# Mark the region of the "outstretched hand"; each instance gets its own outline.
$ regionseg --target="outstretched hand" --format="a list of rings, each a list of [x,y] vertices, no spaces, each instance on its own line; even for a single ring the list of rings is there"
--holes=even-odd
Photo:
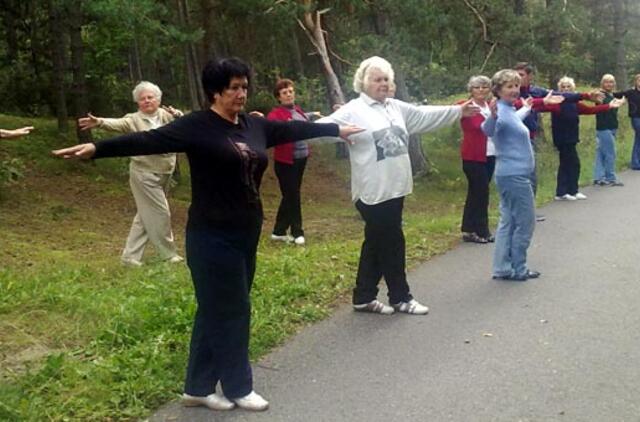
[[[481,112],[481,108],[474,104],[472,100],[469,100],[461,104],[462,117],[469,117],[477,114]]]
[[[489,103],[489,107],[491,114],[491,115],[495,120],[497,117],[497,101],[498,100],[494,99]]]
[[[597,89],[590,92],[589,93],[589,97],[591,101],[593,101],[597,103],[602,103],[605,98],[605,95],[601,90]]]
[[[351,145],[355,144],[354,143],[350,138],[349,140],[349,136],[359,133],[365,130],[365,129],[352,125],[340,125],[339,130],[339,136],[346,142]]]
[[[21,136],[28,135],[35,128],[32,126],[25,126],[27,127],[17,128],[19,129],[8,130],[2,129],[0,134],[2,138],[6,138],[9,139],[21,137]]]
[[[522,106],[523,107],[531,108],[533,107],[533,103],[534,101],[532,97],[527,97],[525,98],[521,98]],[[545,98],[546,100],[546,97]]]
[[[163,105],[162,104],[162,108],[170,114],[175,118],[178,118],[183,116],[185,114],[180,110],[175,108],[170,105],[167,106]]]
[[[543,101],[544,105],[552,105],[559,104],[565,101],[565,97],[561,95],[554,95],[552,91],[548,91],[550,92],[544,97]],[[531,101],[531,105],[529,105],[530,108],[533,104],[533,99],[529,98]]]
[[[55,156],[60,158],[69,159],[89,159],[93,157],[95,153],[96,149],[95,144],[91,143],[83,143],[85,144],[80,144],[70,147],[62,149],[54,150],[50,153]]]
[[[78,121],[78,125],[82,131],[87,130],[99,126],[100,122],[100,118],[99,118],[95,116],[90,113],[87,113],[88,117],[79,118]]]
[[[620,98],[620,99],[615,98],[608,104],[610,108],[618,108],[624,104],[625,103],[625,99],[624,98]]]

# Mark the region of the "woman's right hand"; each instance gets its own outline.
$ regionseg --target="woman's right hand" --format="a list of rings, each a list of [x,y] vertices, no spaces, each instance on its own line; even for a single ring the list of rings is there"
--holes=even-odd
[[[93,157],[95,153],[96,149],[95,144],[91,143],[83,143],[85,144],[80,144],[70,147],[62,149],[54,150],[50,153],[55,156],[60,158],[69,159],[89,159]]]
[[[610,108],[618,108],[624,104],[625,103],[625,99],[623,98],[617,99],[619,98],[615,98],[608,104]]]
[[[88,117],[79,118],[78,121],[78,126],[79,126],[81,130],[87,130],[99,126],[100,122],[100,118],[94,116],[90,113],[88,113]]]
[[[365,130],[365,129],[359,127],[354,125],[340,125],[339,128],[339,136],[349,144],[353,145],[354,143],[350,138],[349,140],[349,136],[359,133]]]

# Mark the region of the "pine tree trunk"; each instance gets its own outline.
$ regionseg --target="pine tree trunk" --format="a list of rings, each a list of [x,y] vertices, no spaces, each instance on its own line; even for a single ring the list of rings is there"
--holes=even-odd
[[[420,134],[410,135],[408,148],[413,177],[419,177],[426,174],[430,171],[429,163],[421,142],[422,138]],[[396,94],[396,98],[402,101],[408,102],[410,100],[405,80],[404,75],[400,69],[396,69],[395,72]]]
[[[84,49],[82,37],[83,7],[83,0],[77,0],[71,3],[69,14],[70,25],[69,27],[71,58],[71,64],[73,80],[72,85],[72,91],[74,102],[74,114],[76,118],[76,122],[78,118],[86,116],[89,111],[88,102],[88,91],[86,83],[84,64]],[[76,123],[76,133],[80,142],[90,142],[92,139],[91,131],[81,131]]]
[[[50,45],[53,65],[52,84],[51,88],[55,98],[55,107],[58,125],[58,132],[65,133],[69,130],[68,119],[68,113],[66,103],[66,92],[64,80],[65,70],[64,64],[65,46],[65,35],[63,30],[62,17],[62,12],[59,5],[53,0],[48,0],[49,13],[51,37],[50,38]]]
[[[192,42],[186,42],[183,48],[185,59],[187,75],[187,80],[190,103],[191,110],[199,110],[208,106],[207,101],[204,96],[198,76],[199,76],[201,68],[199,65],[195,47]],[[187,0],[177,0],[177,4],[179,16],[179,21],[182,26],[188,27],[190,22],[189,10]]]
[[[619,89],[624,89],[628,86],[627,77],[626,55],[625,38],[627,31],[627,20],[625,16],[626,0],[613,0],[613,41],[616,60],[615,75],[617,83]]]

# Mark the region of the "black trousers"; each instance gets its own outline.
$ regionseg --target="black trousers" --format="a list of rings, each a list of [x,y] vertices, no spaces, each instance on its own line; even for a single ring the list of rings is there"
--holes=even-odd
[[[468,181],[468,186],[467,195],[464,208],[461,229],[462,232],[473,233],[485,238],[491,235],[489,228],[488,221],[489,191],[490,183],[495,167],[495,157],[489,156],[486,162],[469,161],[463,160],[463,170]]]
[[[580,173],[580,162],[575,143],[556,146],[559,152],[559,165],[557,173],[557,181],[556,196],[562,196],[566,194],[575,195],[578,191],[578,185]]]
[[[196,225],[189,222],[186,231],[186,249],[188,265],[191,271],[197,303],[197,309],[193,326],[185,385],[185,393],[196,396],[206,396],[215,392],[215,386],[219,380],[226,397],[237,398],[247,395],[253,390],[251,369],[249,359],[249,340],[251,308],[249,295],[255,272],[256,250],[260,233],[261,221],[256,221],[240,229],[222,229]]]
[[[282,197],[278,210],[274,227],[273,234],[280,235],[285,235],[290,227],[292,237],[304,236],[302,225],[301,202],[300,191],[307,158],[295,159],[292,165],[276,161],[274,163],[274,169],[277,176]]]
[[[406,277],[405,268],[405,240],[402,228],[402,215],[404,198],[397,198],[374,205],[367,205],[358,199],[355,205],[365,222],[364,239],[362,246],[355,288],[353,292],[353,304],[364,304],[376,299],[378,292],[378,283],[383,276],[388,288],[389,303],[393,304],[412,299]]]

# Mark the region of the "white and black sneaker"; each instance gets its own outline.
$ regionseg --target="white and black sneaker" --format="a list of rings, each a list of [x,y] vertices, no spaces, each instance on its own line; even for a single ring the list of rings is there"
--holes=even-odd
[[[375,299],[373,301],[363,304],[354,304],[353,306],[354,310],[360,312],[377,313],[387,315],[394,314],[394,308],[386,305],[379,301]]]
[[[393,309],[398,312],[417,315],[424,315],[429,312],[429,308],[426,306],[421,304],[414,299],[412,299],[407,302],[400,302],[396,304],[392,304]]]

